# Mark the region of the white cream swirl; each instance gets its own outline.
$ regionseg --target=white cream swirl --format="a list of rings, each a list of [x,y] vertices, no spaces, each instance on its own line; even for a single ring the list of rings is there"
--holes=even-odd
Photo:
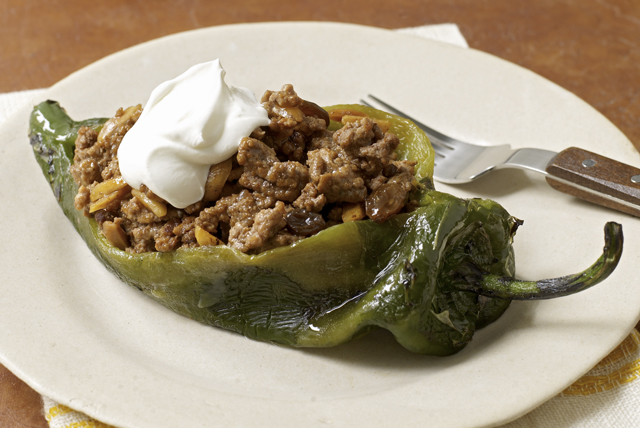
[[[240,141],[258,127],[268,125],[270,121],[267,112],[256,99],[254,94],[246,88],[228,86],[224,80],[225,73],[218,60],[195,65],[181,75],[158,86],[152,93],[138,121],[125,135],[118,150],[119,167],[124,180],[138,190],[143,183],[153,192],[177,208],[183,208],[201,200],[204,194],[206,180],[210,166],[224,161],[237,152]]]

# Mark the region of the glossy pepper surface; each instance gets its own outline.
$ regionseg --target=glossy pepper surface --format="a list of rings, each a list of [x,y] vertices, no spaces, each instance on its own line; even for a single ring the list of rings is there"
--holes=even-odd
[[[402,140],[397,152],[400,158],[417,160],[416,175],[419,185],[411,197],[418,202],[415,210],[395,216],[381,224],[366,220],[336,225],[290,246],[273,249],[257,255],[247,255],[226,246],[212,246],[184,249],[164,253],[156,252],[133,254],[114,248],[99,232],[96,222],[75,209],[73,203],[78,188],[69,171],[78,129],[85,125],[98,130],[107,119],[92,119],[80,122],[73,121],[56,102],[48,101],[33,108],[30,124],[30,138],[36,157],[61,207],[94,254],[118,277],[174,311],[204,323],[238,332],[250,338],[298,347],[325,347],[337,345],[375,328],[384,328],[390,331],[401,345],[412,351],[432,355],[448,355],[465,348],[476,330],[496,320],[507,308],[512,299],[541,299],[570,294],[598,283],[612,272],[620,258],[622,247],[622,228],[613,222],[605,225],[605,246],[603,254],[590,268],[576,275],[541,281],[521,281],[514,279],[515,267],[512,239],[520,221],[511,216],[495,201],[476,199],[462,199],[434,190],[432,183],[433,153],[426,136],[410,121],[362,106],[335,106],[327,110],[357,111],[391,123],[391,131]]]

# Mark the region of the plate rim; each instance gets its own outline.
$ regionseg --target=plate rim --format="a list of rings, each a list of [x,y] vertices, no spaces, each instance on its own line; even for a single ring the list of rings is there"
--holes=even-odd
[[[133,46],[98,60],[75,72],[58,82],[46,91],[42,97],[47,97],[50,91],[66,86],[64,85],[72,80],[79,74],[85,73],[95,67],[100,67],[103,63],[111,61],[119,57],[125,52],[134,52],[147,46],[161,43],[167,39],[172,39],[186,35],[202,34],[209,33],[212,29],[221,30],[228,27],[240,27],[273,26],[278,27],[294,25],[306,25],[311,24],[315,26],[325,27],[329,26],[362,28],[368,30],[383,31],[395,34],[392,30],[383,29],[355,24],[350,24],[330,22],[319,22],[298,21],[292,22],[250,23],[233,24],[197,29],[169,35]],[[19,366],[5,359],[4,353],[0,350],[0,360],[14,373],[37,391],[46,389],[35,380],[30,378]],[[20,117],[25,117],[27,112],[31,110],[30,106],[26,106],[10,117],[0,129],[11,126],[8,124]],[[516,67],[528,73],[541,77],[531,71],[485,52],[475,50],[477,52]],[[89,414],[101,414],[89,404],[82,410]],[[617,127],[610,125],[633,147],[631,143]],[[556,84],[543,78],[547,82],[568,93],[570,93]],[[588,106],[595,112],[604,118],[605,117],[591,106]],[[429,43],[443,44],[442,42],[432,41],[425,41]],[[451,47],[455,49],[469,50],[469,48]],[[59,397],[59,402],[65,402],[64,397]],[[583,103],[585,102],[573,94],[571,94]],[[640,318],[640,309],[637,316]],[[78,402],[82,406],[86,405]],[[109,422],[108,418],[104,422]]]

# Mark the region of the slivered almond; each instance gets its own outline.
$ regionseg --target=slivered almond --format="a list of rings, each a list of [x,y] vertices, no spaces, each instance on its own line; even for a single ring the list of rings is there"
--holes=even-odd
[[[100,131],[97,138],[98,143],[102,143],[102,141],[112,133],[114,132],[114,131],[117,127],[117,122],[113,118],[105,122]]]
[[[203,199],[206,202],[214,201],[218,199],[227,180],[232,170],[232,158],[214,165],[210,167],[205,187],[205,193]]]
[[[366,113],[359,111],[345,108],[343,109],[335,109],[328,112],[330,119],[334,121],[341,122],[343,117],[347,116],[368,117]]]
[[[131,192],[134,197],[139,201],[150,211],[158,217],[164,217],[167,213],[167,207],[166,203],[151,199],[144,193],[136,189],[132,189]]]
[[[93,202],[107,195],[119,190],[123,189],[129,186],[122,177],[112,178],[113,179],[106,180],[98,184],[91,189],[90,196],[90,201]]]
[[[349,123],[357,121],[362,119],[364,117],[362,116],[349,115],[345,115],[341,117],[340,121],[343,125]]]
[[[125,186],[127,187],[122,188],[111,193],[103,197],[98,199],[90,204],[89,211],[91,214],[99,210],[104,209],[113,202],[126,196],[129,192],[129,186]]]
[[[136,105],[128,107],[124,112],[122,116],[121,116],[117,119],[117,123],[121,125],[128,121],[129,119],[135,115],[140,113],[142,109],[141,104]]]
[[[139,115],[143,109],[139,103],[138,105],[128,107],[123,113],[123,115],[117,118],[112,118],[107,121],[103,126],[98,136],[98,142],[100,143],[117,129],[123,125],[135,115]]]
[[[195,226],[195,236],[197,241],[200,246],[207,246],[207,245],[211,246],[224,245],[224,242],[219,239],[199,226]]]
[[[384,133],[388,132],[391,126],[391,124],[389,121],[385,120],[374,119],[374,120],[378,126],[379,126],[383,133]]]
[[[366,214],[365,208],[362,204],[358,203],[345,203],[343,206],[342,220],[346,223],[347,222],[356,221],[365,218]]]
[[[304,114],[300,108],[296,107],[284,107],[274,106],[273,108],[274,112],[281,116],[291,118],[297,121],[297,122],[301,122],[304,118]]]
[[[120,225],[110,221],[105,221],[102,225],[102,233],[111,244],[121,250],[125,250],[128,245],[128,239],[127,235],[121,227]]]

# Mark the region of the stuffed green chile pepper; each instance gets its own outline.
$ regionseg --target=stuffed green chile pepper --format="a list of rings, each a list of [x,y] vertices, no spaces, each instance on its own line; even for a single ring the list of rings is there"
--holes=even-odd
[[[462,199],[434,190],[432,182],[433,155],[426,136],[409,121],[359,105],[343,105],[325,109],[343,116],[367,116],[387,125],[400,141],[396,151],[397,159],[415,161],[414,179],[404,207],[381,221],[366,219],[330,224],[310,236],[287,245],[268,248],[259,252],[244,252],[227,245],[191,245],[168,251],[125,251],[106,238],[95,217],[75,208],[78,186],[70,171],[74,161],[74,150],[81,128],[100,132],[107,119],[72,120],[56,102],[46,101],[33,108],[30,124],[30,141],[38,162],[62,209],[92,251],[114,275],[168,308],[197,321],[237,332],[250,338],[295,347],[325,347],[338,345],[376,328],[384,328],[391,332],[402,346],[414,352],[441,356],[453,354],[466,347],[476,330],[498,319],[514,299],[543,299],[566,295],[585,289],[605,279],[617,265],[622,251],[622,228],[613,222],[605,225],[605,245],[603,254],[590,268],[576,275],[540,281],[515,280],[515,265],[512,239],[521,222],[510,215],[495,201],[476,199]],[[340,123],[332,121],[330,129],[342,127]]]

